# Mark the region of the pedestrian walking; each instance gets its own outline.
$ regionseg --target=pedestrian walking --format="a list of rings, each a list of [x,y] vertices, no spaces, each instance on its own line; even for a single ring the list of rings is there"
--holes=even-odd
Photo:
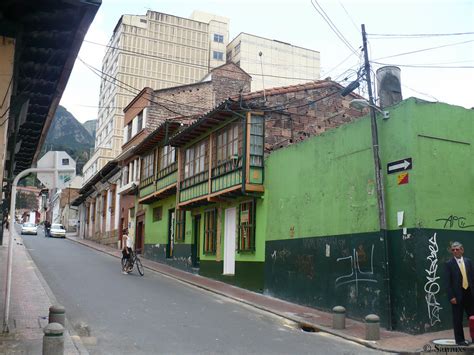
[[[50,234],[51,224],[47,219],[44,223],[45,237],[50,237]]]
[[[447,288],[448,299],[451,304],[452,310],[453,327],[455,339],[457,345],[469,345],[469,342],[465,340],[463,328],[463,313],[466,312],[468,318],[474,314],[474,271],[472,263],[470,259],[463,257],[464,251],[462,244],[454,241],[451,245],[451,252],[453,256],[446,264]]]

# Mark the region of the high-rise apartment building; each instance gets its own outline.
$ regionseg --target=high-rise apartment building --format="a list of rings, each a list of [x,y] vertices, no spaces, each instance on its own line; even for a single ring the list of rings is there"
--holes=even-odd
[[[229,40],[229,20],[223,17],[195,11],[189,19],[152,11],[148,11],[145,15],[123,15],[118,22],[109,41],[106,53],[103,60],[95,148],[94,154],[84,167],[85,182],[96,173],[108,162],[120,153],[123,139],[123,110],[144,87],[159,89],[194,83],[200,80],[213,68],[220,66],[226,62],[226,46]]]
[[[268,39],[245,33],[241,33],[229,43],[227,47],[227,61],[231,61],[237,64],[252,77],[251,91],[255,91],[275,87],[293,85],[310,81],[319,80],[320,76],[320,52],[295,46],[284,42]]]

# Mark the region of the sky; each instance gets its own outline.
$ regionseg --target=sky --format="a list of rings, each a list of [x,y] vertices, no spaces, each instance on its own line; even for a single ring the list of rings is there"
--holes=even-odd
[[[188,0],[102,0],[102,4],[85,38],[60,104],[73,114],[81,122],[97,118],[99,97],[100,78],[84,65],[79,59],[100,70],[105,48],[90,41],[106,45],[121,14],[146,15],[147,9],[188,18],[195,9],[230,18],[230,40],[242,32],[290,43],[297,46],[319,51],[321,60],[321,79],[328,77],[345,85],[355,78],[356,72],[363,62],[359,49],[362,45],[361,24],[365,24],[368,35],[369,55],[374,72],[381,64],[400,65],[403,98],[416,97],[426,100],[443,102],[468,108],[474,107],[474,91],[471,86],[474,81],[474,0],[374,0],[370,1],[354,0],[206,0],[195,1]]]

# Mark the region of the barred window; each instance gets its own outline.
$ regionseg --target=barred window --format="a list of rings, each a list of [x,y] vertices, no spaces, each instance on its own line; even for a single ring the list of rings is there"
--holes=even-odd
[[[148,178],[153,176],[154,172],[154,153],[152,152],[144,157],[142,160],[141,179],[142,180],[144,180]]]
[[[204,253],[209,254],[216,254],[217,230],[217,212],[216,208],[211,210],[205,211],[204,216]]]
[[[184,242],[185,240],[185,229],[186,211],[184,210],[177,210],[176,213],[176,231],[175,238],[176,242]]]
[[[165,146],[161,148],[160,153],[160,165],[159,169],[161,170],[164,169],[172,164],[176,161],[176,158],[175,147],[169,146]]]
[[[242,202],[239,207],[239,251],[255,251],[255,204],[253,200],[251,201]]]

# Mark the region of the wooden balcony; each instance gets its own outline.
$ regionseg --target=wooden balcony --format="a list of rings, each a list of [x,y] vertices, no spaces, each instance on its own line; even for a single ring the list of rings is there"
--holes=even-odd
[[[157,200],[162,199],[176,193],[177,181],[177,171],[178,167],[176,162],[156,173],[157,179],[155,180],[152,179],[151,184],[147,179],[143,180],[140,184],[139,199],[139,203],[145,204],[149,204]]]

